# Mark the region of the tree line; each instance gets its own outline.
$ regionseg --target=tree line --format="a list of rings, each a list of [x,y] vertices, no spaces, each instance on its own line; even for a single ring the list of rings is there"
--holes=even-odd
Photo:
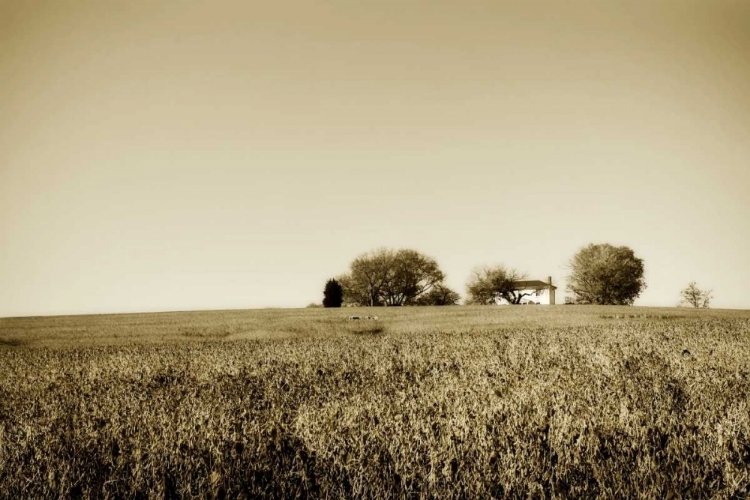
[[[323,307],[339,307],[346,305],[370,307],[424,305],[442,306],[459,304],[461,296],[444,283],[445,276],[435,259],[415,250],[382,248],[360,255],[351,262],[347,273],[328,280],[324,287]],[[606,243],[589,245],[580,249],[570,260],[567,290],[570,294],[564,301],[568,304],[632,305],[646,287],[644,262],[627,246],[615,246]],[[526,274],[502,265],[476,267],[472,270],[466,285],[466,304],[494,304],[502,299],[511,304],[519,304],[525,295],[521,282],[527,278]],[[682,293],[683,304],[698,307],[708,307],[712,292],[701,290],[692,282]]]
[[[362,255],[353,260],[348,273],[328,281],[325,288],[323,306],[328,307],[339,307],[343,304],[363,306],[451,305],[459,303],[460,296],[444,283],[445,276],[434,259],[410,248],[395,250],[382,248]]]

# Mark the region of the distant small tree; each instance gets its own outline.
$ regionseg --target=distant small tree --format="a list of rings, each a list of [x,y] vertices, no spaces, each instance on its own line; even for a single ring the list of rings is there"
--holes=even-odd
[[[687,287],[681,291],[682,300],[680,305],[697,308],[709,308],[712,297],[712,290],[701,290],[694,281],[689,283]]]
[[[513,269],[507,269],[501,265],[496,266],[487,266],[475,268],[472,273],[467,284],[468,303],[481,305],[494,304],[497,300],[502,299],[506,300],[510,304],[519,304],[522,298],[531,294],[526,292],[521,292],[517,283],[518,282],[525,279],[525,275]]]
[[[329,279],[326,284],[324,290],[323,306],[327,308],[340,308],[343,302],[343,289],[340,283],[335,279]]]
[[[457,305],[460,300],[460,295],[449,287],[441,283],[436,285],[429,291],[418,298],[414,303],[415,305],[428,306],[442,306]]]
[[[579,251],[573,258],[570,263],[571,274],[568,278],[568,290],[577,304],[621,305],[632,305],[635,300],[646,287],[644,276],[644,260],[635,256],[633,250],[626,246],[615,247],[609,244],[590,244]]]

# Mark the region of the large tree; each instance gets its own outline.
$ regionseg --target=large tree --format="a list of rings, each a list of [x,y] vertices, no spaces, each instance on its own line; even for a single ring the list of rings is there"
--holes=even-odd
[[[712,297],[712,290],[701,290],[694,281],[689,283],[685,289],[681,291],[682,300],[680,305],[684,305],[696,308],[709,308]]]
[[[346,302],[366,306],[397,306],[413,304],[418,298],[443,281],[444,275],[435,260],[414,250],[406,249],[394,250],[383,248],[359,256],[351,263],[349,274],[338,278],[343,287]]]
[[[644,276],[644,260],[635,256],[633,250],[626,246],[617,247],[609,244],[591,244],[579,250],[570,262],[571,273],[568,279],[567,290],[573,294],[575,302],[581,304],[622,305],[632,305],[635,300],[646,287]]]
[[[514,269],[508,269],[502,265],[478,267],[472,270],[467,286],[468,304],[494,304],[502,298],[510,304],[519,304],[522,298],[530,294],[519,289],[518,282],[524,280],[527,276]]]
[[[344,295],[347,303],[371,307],[384,305],[382,296],[390,271],[394,266],[395,252],[391,250],[382,248],[359,256],[350,264],[350,273],[339,278],[344,290]]]

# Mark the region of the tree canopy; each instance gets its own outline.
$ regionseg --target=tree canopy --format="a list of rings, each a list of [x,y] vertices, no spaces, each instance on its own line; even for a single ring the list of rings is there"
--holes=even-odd
[[[504,299],[510,304],[519,304],[523,297],[529,295],[520,291],[517,283],[527,277],[515,269],[508,269],[500,264],[495,266],[488,266],[478,267],[473,269],[467,284],[468,303],[473,304],[494,304],[500,299]]]
[[[331,279],[327,281],[324,290],[323,306],[327,308],[336,308],[341,307],[343,300],[343,289],[340,283],[335,279]]]
[[[634,255],[633,250],[626,246],[615,247],[609,244],[591,244],[579,250],[570,262],[571,273],[568,279],[567,290],[573,294],[575,302],[581,304],[624,305],[631,305],[646,287],[644,276],[644,261]]]
[[[358,256],[351,264],[349,273],[338,278],[343,287],[345,302],[365,306],[397,306],[414,304],[418,298],[443,281],[445,276],[434,259],[412,249],[403,249],[395,250],[383,248]]]
[[[415,305],[432,306],[441,306],[458,305],[460,299],[460,295],[446,285],[439,283],[414,301]]]

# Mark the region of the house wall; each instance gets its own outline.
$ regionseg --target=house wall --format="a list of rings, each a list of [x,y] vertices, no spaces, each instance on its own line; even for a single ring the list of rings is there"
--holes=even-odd
[[[528,303],[532,302],[543,305],[551,305],[555,304],[554,296],[555,290],[544,289],[539,291],[540,295],[536,295],[536,290],[531,289],[529,290],[521,290],[521,293],[529,293],[531,294],[522,298],[521,303]],[[509,303],[505,299],[500,299],[495,302],[499,305],[508,305]]]

